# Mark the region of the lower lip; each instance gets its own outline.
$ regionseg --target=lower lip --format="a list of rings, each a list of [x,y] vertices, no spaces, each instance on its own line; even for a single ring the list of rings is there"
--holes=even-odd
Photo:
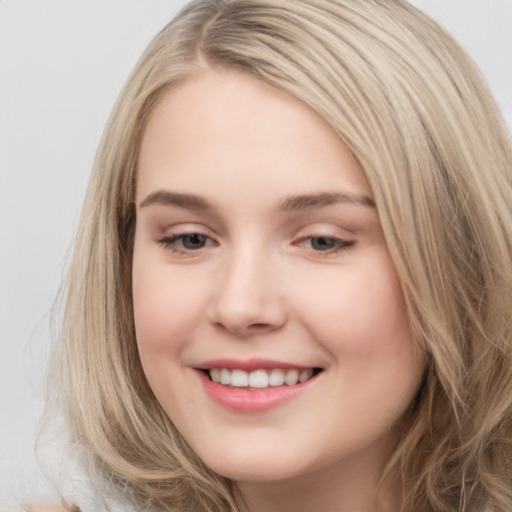
[[[205,390],[208,396],[218,404],[233,411],[240,412],[263,412],[279,406],[293,399],[306,390],[307,388],[318,376],[315,376],[305,382],[290,386],[285,386],[271,387],[253,390],[228,387],[212,381],[207,377],[203,371],[197,371],[200,377]]]

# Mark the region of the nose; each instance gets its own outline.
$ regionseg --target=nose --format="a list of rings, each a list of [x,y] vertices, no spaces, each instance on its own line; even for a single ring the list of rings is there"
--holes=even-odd
[[[288,316],[284,290],[280,288],[277,270],[269,259],[255,251],[246,250],[224,261],[222,271],[218,274],[217,288],[209,312],[210,320],[215,326],[239,337],[248,337],[252,335],[271,332],[279,329],[286,323]]]

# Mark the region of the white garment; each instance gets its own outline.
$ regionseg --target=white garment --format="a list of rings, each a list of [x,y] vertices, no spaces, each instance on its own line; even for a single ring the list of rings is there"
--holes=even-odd
[[[138,512],[123,497],[111,489],[104,489],[100,495],[93,485],[88,475],[80,452],[70,445],[68,434],[62,420],[56,420],[38,442],[36,451],[34,412],[30,412],[29,417],[15,418],[13,431],[9,438],[3,440],[1,455],[9,459],[7,475],[0,475],[0,512],[17,512],[23,504],[40,505],[58,505],[63,497],[68,504],[77,504],[83,512]],[[34,408],[41,409],[40,404]]]

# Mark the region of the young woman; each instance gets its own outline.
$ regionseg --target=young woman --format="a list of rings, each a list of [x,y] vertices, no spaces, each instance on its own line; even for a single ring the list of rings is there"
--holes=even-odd
[[[190,3],[154,40],[138,64],[119,99],[106,130],[88,192],[70,273],[61,348],[55,369],[60,377],[59,396],[75,443],[88,458],[90,472],[117,489],[134,508],[164,511],[426,511],[503,512],[512,510],[512,150],[506,129],[478,71],[454,41],[430,19],[402,0],[201,0]]]

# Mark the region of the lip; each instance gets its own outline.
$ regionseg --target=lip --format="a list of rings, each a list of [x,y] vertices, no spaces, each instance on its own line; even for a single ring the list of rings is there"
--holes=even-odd
[[[217,404],[229,410],[240,413],[261,413],[280,406],[304,393],[317,379],[319,374],[313,376],[305,382],[290,386],[280,386],[249,390],[245,389],[228,387],[210,380],[204,371],[213,368],[241,369],[248,372],[260,369],[278,368],[283,369],[306,369],[312,367],[274,361],[253,359],[245,361],[239,361],[223,359],[208,361],[194,368],[207,395]]]
[[[313,368],[310,366],[301,365],[275,360],[255,358],[245,360],[225,359],[218,359],[206,361],[194,367],[200,370],[207,370],[215,368],[240,369],[249,372],[261,369],[271,369],[275,368],[286,369],[295,369],[299,370]]]

